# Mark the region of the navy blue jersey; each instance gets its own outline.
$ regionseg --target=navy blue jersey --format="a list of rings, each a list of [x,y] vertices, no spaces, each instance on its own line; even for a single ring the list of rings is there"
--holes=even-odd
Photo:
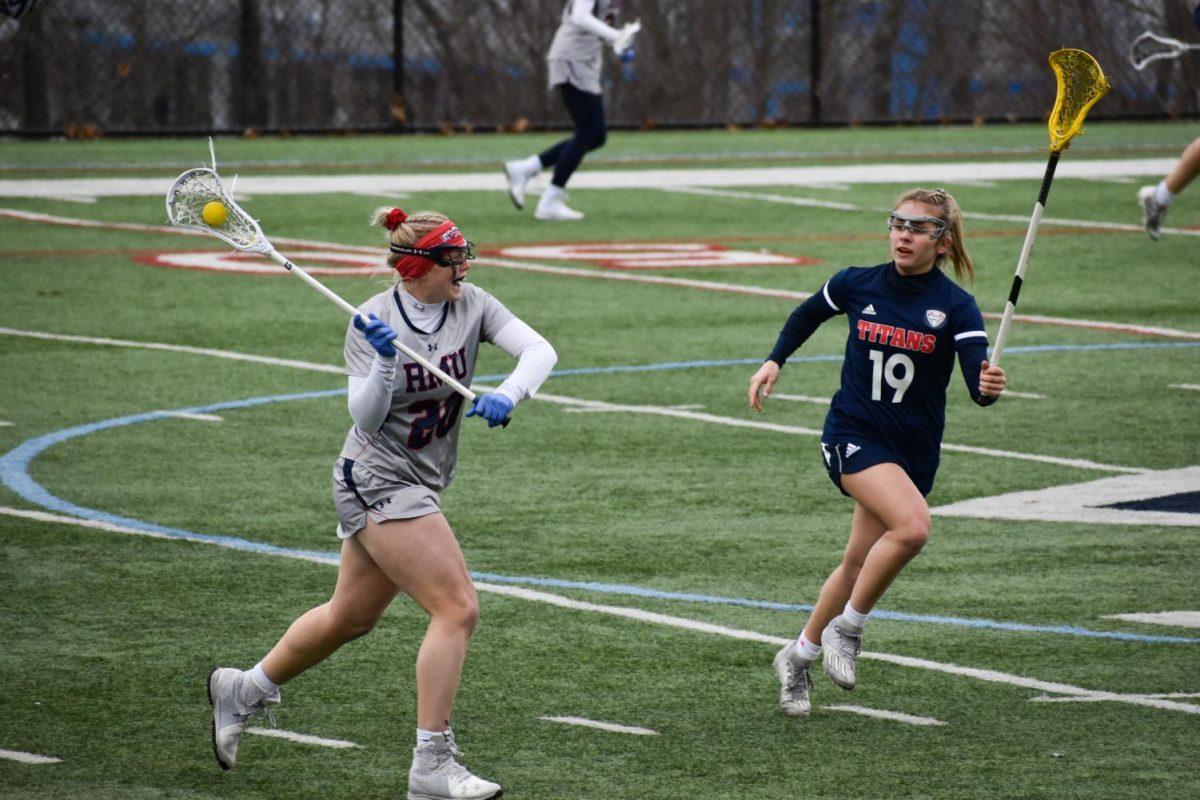
[[[852,267],[838,272],[817,293],[794,311],[769,358],[781,364],[820,324],[838,314],[845,314],[850,325],[839,390],[834,396],[825,426],[825,437],[832,441],[855,435],[881,441],[936,462],[944,426],[946,392],[957,354],[971,397],[982,406],[994,400],[978,394],[980,365],[987,355],[987,334],[975,299],[937,269],[918,276],[902,276],[891,262],[871,268]]]

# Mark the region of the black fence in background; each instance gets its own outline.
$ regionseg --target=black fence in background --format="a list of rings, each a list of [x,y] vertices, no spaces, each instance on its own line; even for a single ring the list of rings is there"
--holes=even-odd
[[[517,129],[564,126],[567,117],[546,86],[545,52],[561,17],[564,0],[45,0],[25,17],[0,23],[0,133],[31,135],[167,134],[188,132],[437,130],[442,128]],[[1108,74],[1114,89],[1089,118],[1179,117],[1200,114],[1200,51],[1134,71],[1127,56],[1132,39],[1147,30],[1185,40],[1198,40],[1187,0],[624,0],[624,16],[643,21],[632,62],[607,58],[604,95],[611,125],[627,127],[892,123],[1044,118],[1056,91],[1045,57],[1060,46],[1078,47],[1093,53]]]

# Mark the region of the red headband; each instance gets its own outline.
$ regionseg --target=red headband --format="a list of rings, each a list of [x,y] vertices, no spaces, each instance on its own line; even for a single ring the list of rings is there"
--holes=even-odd
[[[447,220],[410,247],[414,249],[427,250],[438,247],[468,247],[467,242],[453,221]],[[436,263],[432,258],[422,255],[405,255],[395,263],[394,267],[403,279],[416,279],[427,273]]]

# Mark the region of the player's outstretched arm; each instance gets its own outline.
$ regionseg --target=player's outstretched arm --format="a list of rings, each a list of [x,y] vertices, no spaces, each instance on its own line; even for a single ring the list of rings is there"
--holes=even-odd
[[[771,360],[767,360],[751,378],[748,392],[750,405],[753,409],[760,413],[762,412],[762,400],[770,396],[771,391],[779,376],[781,369],[780,365]]]

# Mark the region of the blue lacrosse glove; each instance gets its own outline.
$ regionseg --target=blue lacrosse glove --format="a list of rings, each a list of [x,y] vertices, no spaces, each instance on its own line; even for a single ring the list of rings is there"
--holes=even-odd
[[[380,356],[389,358],[397,356],[397,351],[391,342],[397,335],[393,329],[372,313],[365,320],[360,313],[355,315],[353,321],[354,327],[362,332],[370,345]]]
[[[489,428],[505,424],[514,406],[510,400],[502,395],[492,393],[477,397],[473,404],[467,412],[466,416],[478,416],[487,420]]]
[[[636,52],[634,47],[630,46],[619,55],[619,61],[623,64],[630,64],[635,60]]]

